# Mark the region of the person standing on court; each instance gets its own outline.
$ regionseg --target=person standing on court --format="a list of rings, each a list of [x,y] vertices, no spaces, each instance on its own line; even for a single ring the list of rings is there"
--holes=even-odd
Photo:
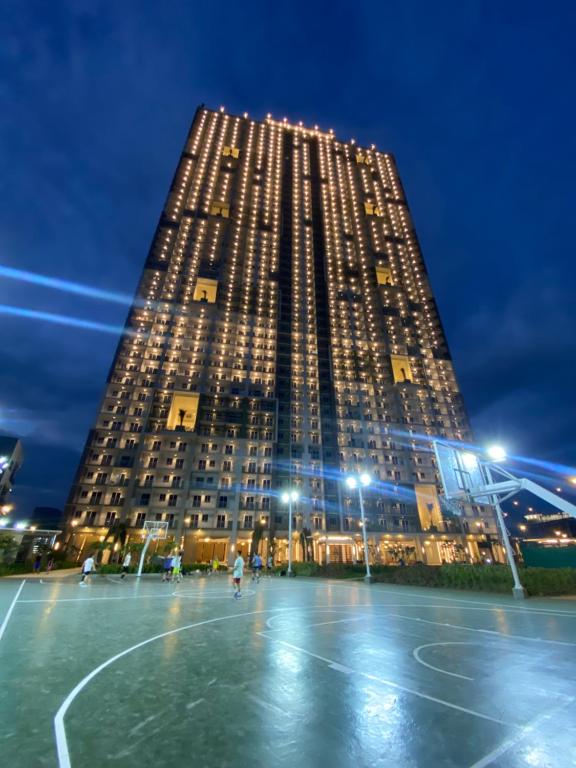
[[[83,563],[82,568],[82,573],[81,577],[80,586],[87,586],[88,581],[85,581],[91,577],[92,572],[96,570],[95,560],[91,552]]]
[[[129,570],[129,568],[131,561],[131,553],[127,552],[124,558],[122,565],[122,572],[121,579],[124,579]]]
[[[238,553],[233,568],[233,578],[235,589],[234,598],[237,599],[241,598],[241,581],[243,576],[244,566],[244,561],[240,553]]]
[[[172,578],[172,574],[173,558],[172,554],[169,554],[164,560],[163,566],[164,570],[162,581],[166,581],[170,582]]]
[[[182,558],[180,554],[175,554],[172,559],[172,576],[173,580],[179,583],[181,580],[181,564]]]

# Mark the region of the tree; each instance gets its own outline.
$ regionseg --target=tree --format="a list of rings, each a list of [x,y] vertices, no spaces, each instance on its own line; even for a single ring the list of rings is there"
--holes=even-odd
[[[0,533],[0,560],[4,560],[9,557],[18,550],[19,546],[16,540],[12,535],[5,533]]]
[[[114,551],[114,546],[117,542],[119,544],[118,551],[120,552],[124,550],[128,534],[128,529],[125,522],[118,523],[114,522],[108,530],[103,540],[98,547],[99,551],[102,552],[111,547]],[[118,559],[119,555],[115,558]]]
[[[183,427],[183,422],[187,412],[184,408],[180,408],[178,412],[178,414],[180,422],[180,427]]]
[[[313,552],[311,532],[310,528],[306,527],[303,527],[300,533],[300,540],[303,552],[303,558],[305,562],[309,562],[313,561]]]
[[[265,527],[263,523],[259,521],[256,525],[254,531],[252,538],[250,552],[250,560],[252,557],[258,550],[260,542],[263,536]]]

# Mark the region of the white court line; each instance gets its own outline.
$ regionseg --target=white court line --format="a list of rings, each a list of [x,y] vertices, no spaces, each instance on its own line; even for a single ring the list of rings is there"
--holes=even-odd
[[[332,660],[283,640],[271,637],[264,632],[256,633],[266,638],[275,643],[283,645],[299,652],[317,659],[325,663],[330,667],[351,674],[361,676],[384,685],[424,699],[473,716],[503,725],[515,725],[468,708],[462,707],[458,705],[401,685],[392,681],[361,671],[352,669],[345,666],[334,660]]]
[[[445,622],[440,622],[419,618],[421,617],[404,616],[399,614],[389,613],[386,616],[422,623],[466,631],[470,631],[487,635],[495,636],[506,639],[510,639],[523,640],[533,642],[538,642],[572,647],[576,645],[574,642],[552,640],[541,638],[502,633],[495,630],[476,628],[461,625],[457,625]],[[486,609],[477,609],[481,611]]]
[[[541,725],[541,723],[552,718],[555,713],[574,701],[574,697],[570,697],[565,703],[554,708],[546,713],[540,715],[520,729],[516,735],[506,740],[482,758],[474,763],[470,768],[485,768],[508,751]]]
[[[149,594],[145,595],[127,595],[110,597],[76,598],[37,599],[26,599],[17,601],[19,604],[28,603],[51,603],[74,602],[108,601],[119,600],[130,600],[150,598],[169,598],[174,596],[171,594],[158,595],[156,594]]]
[[[567,611],[544,608],[538,608],[522,607],[508,604],[485,601],[481,601],[481,605],[496,607],[522,614],[528,613],[557,615],[572,618],[576,618],[576,611]],[[477,601],[461,598],[443,597],[434,593],[440,590],[437,588],[429,588],[429,591],[419,591],[415,593],[413,599],[421,599],[425,597],[452,603],[465,603],[477,605]],[[328,587],[339,586],[352,589],[358,588],[347,583],[351,580],[347,579],[345,583],[340,583],[336,580],[324,585]],[[385,592],[385,596],[393,597],[394,596],[404,599],[410,599],[410,595],[402,594],[405,590],[403,589],[396,593]],[[375,584],[369,585],[362,583],[357,583],[364,591],[369,592],[374,589]],[[376,582],[384,588],[402,586],[383,582]],[[415,589],[409,587],[405,589]]]
[[[332,606],[320,606],[312,608],[295,607],[286,609],[286,612],[293,610],[299,610],[303,612],[318,612],[322,611],[337,613],[339,608],[351,608],[372,609],[372,613],[367,612],[364,616],[368,619],[393,617],[426,624],[432,624],[440,627],[475,632],[485,635],[491,635],[505,639],[520,640],[553,644],[572,647],[576,644],[572,642],[555,640],[502,633],[495,630],[477,628],[429,620],[418,617],[406,616],[388,612],[374,612],[384,608],[388,609],[405,608],[422,608],[431,609],[444,608],[448,606],[424,603],[420,604],[411,603],[403,604],[396,603],[392,604],[377,603],[373,604],[355,604],[340,604]],[[493,613],[493,609],[482,607],[470,607],[462,606],[459,610],[478,611]],[[271,629],[275,617],[271,617],[267,622],[267,626]]]
[[[428,668],[437,672],[470,681],[474,681],[474,678],[449,671],[432,665],[422,660],[419,652],[426,648],[438,646],[455,645],[469,645],[473,644],[477,645],[477,643],[459,642],[440,642],[436,643],[423,644],[413,650],[413,656],[419,663]]]
[[[347,623],[360,621],[366,618],[363,615],[358,617],[352,617],[350,618],[318,623],[307,624],[303,627],[307,629],[308,628],[331,625],[342,623]],[[269,625],[267,620],[267,625],[270,631],[286,631],[285,628],[281,628],[275,629]]]
[[[26,581],[22,579],[20,586],[15,595],[10,605],[6,615],[0,627],[0,640],[2,639],[10,618],[15,606],[19,596],[22,591]]]
[[[54,720],[54,725],[59,768],[71,768],[70,756],[64,722],[65,716],[70,706],[78,694],[85,688],[88,683],[102,671],[124,656],[155,641],[196,627],[248,616],[263,614],[269,612],[261,610],[234,614],[213,618],[174,629],[154,636],[134,645],[110,658],[101,664],[80,681],[68,695],[56,713]]]

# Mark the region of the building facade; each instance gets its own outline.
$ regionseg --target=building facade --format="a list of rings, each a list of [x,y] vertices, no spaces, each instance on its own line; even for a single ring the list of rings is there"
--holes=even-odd
[[[494,529],[492,519],[471,507],[464,522],[441,509],[436,473],[427,438],[436,435],[458,440],[470,439],[470,430],[446,341],[395,161],[390,154],[338,140],[333,133],[273,119],[258,121],[201,107],[197,110],[168,195],[108,379],[98,418],[90,433],[66,510],[68,530],[77,547],[90,545],[114,525],[125,525],[132,540],[140,538],[144,521],[166,521],[175,545],[183,546],[187,561],[230,558],[238,550],[246,554],[251,544],[281,560],[286,557],[288,515],[279,498],[283,489],[298,489],[300,498],[293,508],[295,558],[348,561],[359,558],[358,498],[342,481],[347,472],[368,471],[373,481],[364,494],[372,558],[385,562],[419,560],[434,562],[478,558],[480,546]]]
[[[12,510],[13,505],[10,502],[10,495],[12,491],[15,477],[23,462],[23,450],[22,445],[19,439],[14,437],[0,435],[0,516],[9,514]]]

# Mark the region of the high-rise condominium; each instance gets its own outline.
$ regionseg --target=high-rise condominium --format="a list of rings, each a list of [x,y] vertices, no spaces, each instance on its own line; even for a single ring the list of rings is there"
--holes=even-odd
[[[293,506],[295,556],[347,561],[359,557],[357,495],[341,482],[347,472],[367,471],[373,480],[364,495],[372,557],[383,562],[416,559],[431,562],[476,557],[492,521],[478,516],[463,523],[448,519],[438,500],[434,462],[423,435],[468,440],[469,427],[446,341],[395,162],[390,154],[337,139],[333,133],[269,118],[259,121],[201,107],[197,110],[163,210],[107,383],[97,422],[90,432],[68,504],[67,520],[77,544],[96,541],[114,524],[126,524],[131,541],[140,540],[144,520],[166,520],[175,546],[183,546],[188,562],[229,557],[236,549],[246,553],[251,543],[281,560],[286,555],[288,512],[279,499],[283,489],[298,489],[301,498]]]

